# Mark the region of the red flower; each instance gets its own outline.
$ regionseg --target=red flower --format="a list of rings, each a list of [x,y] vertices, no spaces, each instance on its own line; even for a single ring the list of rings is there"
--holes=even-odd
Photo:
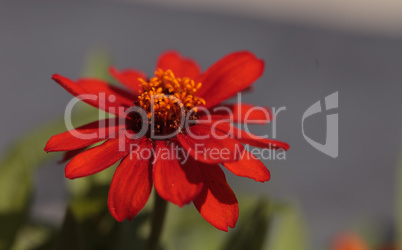
[[[46,152],[67,151],[64,160],[72,159],[65,168],[66,177],[72,179],[97,173],[122,160],[113,177],[109,192],[108,205],[110,212],[117,221],[131,220],[145,205],[150,195],[153,184],[162,198],[179,206],[192,202],[207,221],[220,230],[228,231],[228,227],[234,227],[238,217],[238,205],[235,195],[227,183],[219,163],[235,174],[262,182],[270,180],[270,173],[262,163],[251,153],[245,150],[243,144],[272,149],[288,149],[288,144],[255,136],[232,126],[228,119],[236,123],[268,122],[270,118],[269,109],[257,109],[250,104],[218,105],[223,101],[244,90],[263,74],[264,62],[249,52],[244,51],[229,54],[214,64],[206,72],[201,73],[198,65],[193,60],[181,57],[177,52],[172,51],[163,54],[158,61],[155,76],[146,81],[143,73],[132,69],[120,71],[111,67],[110,72],[127,90],[112,86],[103,81],[94,79],[81,79],[74,81],[60,75],[54,75],[53,79],[70,93],[88,104],[115,115],[116,118],[100,120],[54,136],[49,140],[45,148]],[[85,150],[88,146],[104,140],[104,144]]]
[[[357,235],[353,233],[345,233],[338,236],[333,243],[332,248],[332,249],[337,250],[365,250],[369,249],[367,245],[362,238],[361,238]]]

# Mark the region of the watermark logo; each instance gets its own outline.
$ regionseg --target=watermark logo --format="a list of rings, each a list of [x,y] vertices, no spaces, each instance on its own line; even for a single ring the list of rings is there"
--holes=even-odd
[[[302,132],[304,137],[308,143],[318,150],[329,156],[333,158],[338,158],[338,147],[339,149],[338,140],[339,136],[338,125],[338,113],[332,114],[326,114],[326,137],[325,144],[322,144],[313,140],[305,134],[304,126],[304,122],[306,118],[311,117],[311,116],[322,112],[322,109],[320,101],[318,101],[310,106],[304,113],[302,117]],[[338,91],[325,97],[325,111],[336,109],[338,108]]]
[[[115,105],[116,97],[105,93],[99,93],[99,95],[81,95],[71,100],[66,109],[65,116],[66,127],[73,136],[81,140],[87,140],[98,142],[103,140],[119,138],[119,148],[126,149],[126,143],[143,137],[147,137],[153,140],[169,140],[176,137],[181,132],[195,142],[194,148],[203,147],[205,152],[195,152],[193,156],[206,155],[214,161],[215,154],[219,148],[218,158],[223,160],[227,157],[223,154],[228,150],[224,147],[214,147],[209,140],[219,145],[221,140],[233,139],[233,143],[237,142],[248,145],[253,145],[258,148],[251,153],[261,159],[272,159],[282,160],[286,159],[285,151],[289,146],[285,143],[275,140],[277,136],[277,129],[276,125],[280,112],[287,110],[285,106],[270,109],[242,103],[241,94],[237,94],[237,102],[233,104],[226,104],[212,108],[198,107],[186,111],[180,100],[176,99],[178,110],[177,117],[171,125],[175,125],[174,129],[164,131],[160,128],[157,134],[155,130],[166,125],[155,119],[155,106],[157,95],[151,96],[150,105],[150,110],[145,110],[141,107],[136,106],[128,107]],[[301,123],[303,138],[316,149],[333,158],[338,158],[338,114],[336,110],[338,106],[338,91],[325,97],[324,103],[317,101],[304,112]],[[104,112],[100,112],[98,121],[76,129],[72,125],[71,119],[72,109],[80,100],[95,104],[100,108],[117,116],[108,119]],[[316,141],[305,134],[305,119],[320,113],[326,116],[326,138],[324,144]],[[250,124],[270,125],[272,130],[270,134],[266,131],[258,135],[251,133],[249,128]],[[197,131],[192,131],[193,125],[198,125]]]

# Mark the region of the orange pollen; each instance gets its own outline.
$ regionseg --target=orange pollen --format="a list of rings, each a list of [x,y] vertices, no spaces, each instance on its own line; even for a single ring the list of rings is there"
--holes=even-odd
[[[151,78],[147,81],[141,78],[138,79],[141,83],[143,89],[140,93],[136,105],[144,109],[147,113],[149,119],[154,115],[156,127],[159,128],[167,126],[171,129],[175,129],[179,125],[181,117],[191,110],[194,115],[197,111],[197,106],[205,105],[205,99],[195,96],[196,91],[201,88],[202,83],[196,83],[191,79],[187,77],[180,78],[175,76],[171,70],[165,70],[159,69],[155,71],[155,76]],[[193,115],[190,119],[197,119]]]

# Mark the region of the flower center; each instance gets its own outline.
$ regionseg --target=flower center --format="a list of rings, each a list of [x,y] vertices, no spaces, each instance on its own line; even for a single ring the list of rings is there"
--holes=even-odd
[[[162,71],[164,70],[159,69],[155,72],[155,76],[151,78],[147,81],[141,78],[139,80],[141,83],[143,89],[138,97],[138,99],[135,103],[136,107],[141,107],[147,114],[148,120],[148,124],[152,126],[152,120],[156,123],[152,127],[155,134],[169,134],[177,130],[181,124],[181,119],[185,119],[189,111],[192,111],[187,119],[196,120],[197,105],[205,105],[205,100],[199,97],[195,96],[195,94],[202,85],[201,83],[196,83],[191,79],[187,77],[180,78],[175,76],[171,70]]]

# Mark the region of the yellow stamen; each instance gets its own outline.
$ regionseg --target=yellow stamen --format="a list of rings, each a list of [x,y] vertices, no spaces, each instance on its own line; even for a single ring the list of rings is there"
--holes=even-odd
[[[164,126],[169,128],[174,129],[180,124],[180,118],[192,109],[196,112],[196,107],[200,105],[205,105],[205,100],[195,95],[196,91],[201,88],[202,83],[196,83],[192,79],[185,77],[181,78],[175,76],[171,70],[167,70],[157,69],[154,76],[147,81],[141,78],[138,79],[142,87],[142,92],[141,90],[136,104],[145,110],[149,119],[154,115],[157,130],[158,129],[163,129]]]

